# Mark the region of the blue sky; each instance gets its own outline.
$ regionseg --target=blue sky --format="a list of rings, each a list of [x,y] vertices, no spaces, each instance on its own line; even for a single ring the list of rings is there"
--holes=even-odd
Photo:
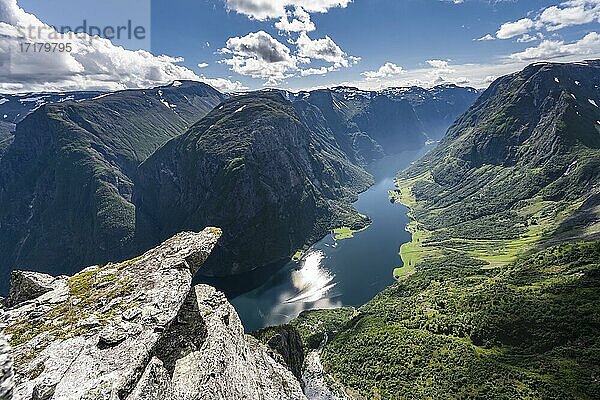
[[[170,62],[184,69],[175,72],[167,65],[161,65],[165,77],[189,78],[194,75],[224,89],[259,88],[271,86],[299,89],[346,84],[369,88],[415,84],[426,86],[447,83],[484,87],[500,75],[515,71],[532,62],[548,60],[568,61],[600,57],[600,0],[534,0],[520,1],[462,0],[261,0],[140,0],[135,7],[110,4],[127,3],[112,0],[101,3],[70,0],[52,2],[37,0],[18,0],[18,6],[49,25],[75,24],[84,17],[106,24],[125,16],[140,20],[147,18],[151,42],[122,43],[131,50],[146,48],[155,56],[164,55],[176,57]],[[148,81],[148,69],[138,66],[145,79],[126,78],[125,85]],[[98,84],[98,78],[78,77],[84,82]],[[78,64],[88,64],[80,55],[74,55]],[[145,11],[151,9],[151,18]]]

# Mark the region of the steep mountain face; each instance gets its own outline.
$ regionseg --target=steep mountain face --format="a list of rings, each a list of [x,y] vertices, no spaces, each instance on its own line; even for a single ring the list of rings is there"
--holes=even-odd
[[[392,88],[377,92],[373,91],[365,91],[350,87],[339,87],[299,93],[284,93],[294,103],[307,103],[319,108],[326,122],[328,129],[332,131],[339,146],[356,163],[363,164],[383,156],[423,147],[427,139],[436,140],[442,137],[456,118],[471,106],[480,93],[476,89],[459,87],[451,85],[445,85],[427,89],[417,87],[405,88]]]
[[[597,106],[600,99],[600,63],[596,61],[576,64],[535,64],[518,73],[499,79],[481,97],[469,111],[459,118],[442,143],[426,157],[405,173],[406,178],[430,173],[430,179],[424,180],[413,188],[417,199],[427,202],[427,208],[439,208],[439,213],[420,219],[432,229],[444,225],[451,226],[486,216],[495,221],[490,230],[502,226],[507,229],[506,233],[518,234],[519,229],[512,225],[514,221],[506,218],[504,212],[513,213],[521,201],[536,198],[541,201],[570,201],[572,206],[597,191],[600,171],[600,110]],[[482,234],[480,229],[474,236]]]
[[[198,233],[182,232],[137,258],[120,263],[89,267],[72,277],[57,277],[36,273],[15,272],[11,292],[19,301],[6,310],[0,310],[3,331],[14,348],[14,399],[67,399],[186,400],[215,399],[306,400],[299,382],[287,368],[271,356],[272,351],[252,337],[245,334],[238,315],[223,294],[206,285],[192,286],[192,278],[203,265],[221,234],[218,228],[207,228]],[[0,345],[0,361],[4,361],[5,345]],[[0,394],[5,394],[3,381]]]
[[[41,106],[18,125],[14,140],[0,161],[0,252],[3,256],[0,265],[3,277],[0,289],[6,290],[7,274],[13,267],[29,267],[47,271],[68,272],[87,264],[125,257],[131,249],[130,243],[135,229],[135,213],[131,198],[137,166],[165,142],[182,133],[224,99],[223,95],[205,84],[191,82],[177,82],[173,85],[156,89],[123,91],[76,103],[68,102]]]
[[[250,270],[291,256],[297,249],[327,233],[331,228],[342,225],[363,226],[366,222],[351,206],[357,192],[366,189],[372,181],[369,175],[351,163],[334,144],[332,133],[326,130],[312,131],[303,121],[310,118],[323,121],[317,109],[307,107],[300,113],[277,92],[251,94],[234,98],[224,103],[179,137],[168,142],[140,166],[134,197],[137,208],[137,234],[146,246],[183,229],[193,229],[207,224],[223,227],[225,234],[202,272],[211,275],[228,275]]]
[[[420,148],[425,144],[426,138],[423,127],[420,123],[412,107],[408,102],[401,99],[396,99],[373,92],[362,91],[354,88],[340,87],[339,88],[319,90],[311,92],[302,92],[296,95],[294,101],[307,103],[317,107],[322,113],[327,123],[328,128],[333,132],[337,141],[342,149],[354,162],[363,164],[388,154],[392,154],[407,150]]]
[[[381,93],[395,99],[402,99],[407,101],[411,104],[429,139],[434,140],[440,140],[445,134],[448,129],[461,114],[468,110],[478,97],[480,93],[477,89],[466,87],[461,87],[454,85],[439,85],[430,89],[426,89],[418,87],[400,88],[390,88]]]
[[[345,385],[348,393],[368,398],[464,398],[481,399],[506,398],[583,399],[599,397],[600,330],[597,321],[600,286],[600,146],[600,61],[566,64],[534,64],[517,73],[498,79],[453,126],[439,146],[399,176],[391,199],[410,207],[412,242],[403,245],[400,250],[404,265],[393,272],[399,281],[364,306],[340,321],[341,310],[307,313],[299,318],[308,345],[314,332],[331,337],[321,354],[324,366],[335,382]]]
[[[38,108],[46,104],[54,103],[71,102],[75,102],[94,98],[103,94],[103,92],[91,91],[73,91],[75,92],[53,93],[5,94],[0,94],[0,159],[14,138],[14,132],[18,123]]]

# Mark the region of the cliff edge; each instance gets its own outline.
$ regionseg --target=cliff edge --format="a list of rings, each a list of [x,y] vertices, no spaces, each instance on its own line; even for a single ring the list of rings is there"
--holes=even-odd
[[[117,264],[90,267],[71,277],[53,277],[39,273],[13,272],[11,293],[7,301],[8,309],[1,311],[0,324],[13,349],[14,363],[14,399],[83,399],[87,400],[104,399],[166,399],[305,399],[299,382],[290,371],[271,357],[268,348],[246,334],[238,316],[223,294],[206,285],[192,286],[192,278],[206,260],[221,235],[219,228],[206,228],[201,233],[181,232],[138,258]]]

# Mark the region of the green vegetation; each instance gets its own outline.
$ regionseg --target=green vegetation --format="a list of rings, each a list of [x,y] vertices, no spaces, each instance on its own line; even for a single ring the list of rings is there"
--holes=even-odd
[[[337,228],[333,230],[333,234],[336,240],[341,240],[350,239],[354,237],[354,234],[365,230],[368,229],[368,226],[361,228],[356,230],[346,226],[338,228]]]
[[[33,320],[27,317],[21,320],[13,322],[4,329],[4,333],[8,335],[10,344],[14,347],[28,342],[42,333],[47,333],[55,338],[66,339],[86,332],[87,328],[81,325],[80,322],[93,315],[99,323],[104,325],[128,308],[135,307],[134,303],[127,304],[117,302],[109,307],[98,311],[98,304],[107,304],[115,299],[124,298],[133,292],[132,279],[122,272],[126,268],[132,265],[141,258],[140,257],[117,264],[111,264],[101,267],[91,267],[79,273],[68,279],[69,295],[68,301],[54,305],[48,313],[42,317]],[[36,355],[44,348],[39,345],[36,349]]]
[[[394,271],[397,282],[358,310],[352,317],[339,325],[321,354],[326,371],[356,397],[376,399],[600,399],[600,190],[600,138],[597,134],[598,111],[568,95],[576,92],[576,98],[589,99],[592,94],[572,82],[598,73],[590,67],[570,65],[536,65],[500,80],[453,126],[439,146],[399,176],[390,198],[409,207],[412,221],[407,228],[413,239],[399,249],[404,265]],[[557,77],[573,87],[547,85]],[[542,98],[553,107],[540,107],[533,99]]]
[[[349,307],[339,309],[321,310],[316,310],[304,311],[297,318],[290,322],[290,325],[297,329],[307,350],[312,349],[317,349],[323,341],[326,335],[331,338],[336,333],[356,314],[356,309]]]
[[[471,398],[538,398],[543,399],[598,398],[600,391],[596,378],[600,372],[600,329],[596,322],[600,316],[600,279],[600,243],[595,243],[561,245],[523,258],[506,267],[489,270],[483,265],[465,260],[449,270],[435,265],[417,272],[383,292],[359,311],[326,347],[323,356],[326,368],[337,379],[367,398],[434,398],[438,399]]]
[[[305,253],[301,250],[299,250],[295,252],[291,259],[292,261],[297,262],[301,260],[304,254]]]

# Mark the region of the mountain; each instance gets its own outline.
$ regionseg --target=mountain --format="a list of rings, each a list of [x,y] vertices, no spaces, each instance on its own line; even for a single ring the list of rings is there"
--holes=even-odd
[[[203,270],[204,274],[222,276],[243,272],[290,257],[297,250],[328,233],[333,228],[345,225],[357,228],[368,223],[351,205],[359,191],[367,189],[373,180],[366,172],[352,164],[336,144],[333,134],[324,128],[325,123],[319,110],[309,105],[296,108],[277,92],[260,92],[235,97],[223,103],[182,135],[168,142],[141,164],[135,186],[134,201],[137,207],[137,235],[147,247],[181,230],[194,229],[208,224],[221,227],[225,233]],[[306,124],[308,120],[318,122],[314,130]]]
[[[54,93],[52,92],[46,93],[8,94],[0,94],[0,158],[13,139],[13,136],[16,125],[32,112],[43,105],[53,103],[59,103],[67,101],[78,101],[90,99],[101,95],[105,92],[91,91],[75,91],[71,92]]]
[[[600,339],[597,305],[600,298],[600,130],[600,60],[566,64],[538,63],[495,81],[465,114],[458,118],[438,147],[398,176],[391,199],[410,207],[412,242],[402,245],[400,252],[404,265],[393,272],[398,282],[356,311],[336,310],[303,313],[293,324],[300,327],[305,345],[314,347],[325,337],[329,338],[320,355],[330,381],[345,387],[346,393],[363,398],[452,398],[491,399],[502,398],[591,399],[600,397]]]
[[[9,309],[1,310],[4,331],[14,349],[14,399],[83,399],[176,400],[224,399],[305,400],[300,383],[286,367],[281,354],[291,348],[302,349],[295,334],[273,351],[246,334],[235,310],[222,293],[206,285],[191,286],[193,275],[201,268],[219,238],[220,229],[207,228],[198,233],[183,232],[136,258],[121,263],[88,267],[76,275],[55,277],[39,273],[16,271],[13,275]],[[12,378],[10,366],[2,357],[3,377]],[[11,389],[3,379],[0,395]],[[5,355],[6,346],[0,340],[0,351]]]
[[[298,93],[284,93],[291,101],[308,103],[319,108],[340,147],[354,163],[364,164],[381,157],[423,147],[426,141],[441,138],[457,117],[471,106],[480,93],[476,89],[445,85],[427,89],[417,87],[405,88],[392,88],[380,91],[366,91],[351,87],[338,87]]]
[[[344,87],[295,94],[275,91],[236,96],[227,106],[213,112],[211,123],[190,128],[227,97],[204,84],[180,81],[168,86],[145,90],[131,90],[108,94],[76,93],[9,96],[0,105],[14,122],[32,110],[18,125],[14,136],[8,123],[0,132],[0,250],[7,255],[0,263],[0,270],[6,273],[15,267],[72,273],[82,265],[122,259],[152,246],[182,229],[197,229],[205,224],[224,226],[226,234],[204,271],[219,275],[245,271],[283,258],[326,234],[332,227],[346,226],[360,228],[369,222],[350,206],[357,193],[366,189],[372,180],[360,167],[384,155],[422,147],[428,135],[410,99],[388,92],[366,92]],[[453,99],[467,89],[439,87],[434,97]],[[194,150],[189,142],[214,138]],[[163,148],[163,144],[189,130],[185,137]],[[164,178],[163,162],[176,175]],[[295,148],[301,149],[300,154],[289,154]],[[225,173],[217,174],[217,168],[225,168]],[[291,138],[290,126],[298,136]],[[250,225],[239,227],[240,219]],[[266,160],[269,151],[276,155]],[[261,237],[259,246],[252,241]],[[137,167],[153,155],[139,170]],[[249,111],[260,108],[258,115]]]
[[[419,220],[431,229],[447,227],[452,235],[480,237],[503,230],[506,237],[515,237],[526,230],[528,221],[525,214],[516,212],[528,205],[534,208],[554,204],[553,212],[562,207],[574,208],[597,191],[600,158],[600,110],[597,106],[600,95],[600,62],[595,61],[579,64],[535,64],[518,73],[499,79],[482,95],[472,108],[458,119],[440,145],[404,175],[407,179],[429,175],[412,188],[414,196],[427,204],[426,208],[439,210]],[[486,218],[486,225],[479,224],[477,232],[468,232],[471,220]]]
[[[0,161],[0,252],[3,256],[0,262],[3,291],[7,282],[6,275],[13,267],[32,268],[49,272],[72,272],[84,265],[104,262],[125,257],[131,250],[131,242],[135,228],[135,209],[131,201],[137,166],[168,140],[182,133],[223,100],[225,96],[205,84],[194,82],[177,82],[172,85],[148,90],[128,90],[105,95],[84,101],[42,105],[17,125],[14,140]]]
[[[450,85],[441,85],[428,89],[414,86],[406,88],[390,88],[382,91],[382,94],[394,99],[406,100],[411,104],[429,139],[434,140],[440,140],[445,134],[448,129],[461,114],[465,112],[475,101],[480,94],[479,90],[468,87],[462,87]]]

